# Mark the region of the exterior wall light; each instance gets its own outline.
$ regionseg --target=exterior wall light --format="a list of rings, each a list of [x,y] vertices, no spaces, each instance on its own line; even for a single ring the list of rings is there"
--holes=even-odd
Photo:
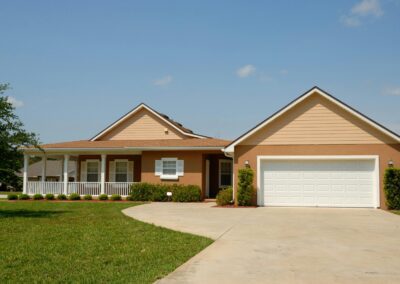
[[[247,160],[246,159],[244,163],[245,167],[249,167],[249,161]]]
[[[391,158],[388,162],[388,166],[391,167],[395,166],[394,165],[394,163],[392,159]]]

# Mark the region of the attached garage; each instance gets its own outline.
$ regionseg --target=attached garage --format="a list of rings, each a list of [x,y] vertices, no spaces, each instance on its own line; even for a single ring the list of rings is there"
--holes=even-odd
[[[302,156],[292,157],[278,156],[280,157],[265,157],[261,156],[258,158],[259,174],[258,180],[259,182],[258,205],[265,206],[309,206],[332,207],[379,207],[379,174],[378,157],[361,156],[357,157],[351,156],[323,157],[306,157]]]
[[[383,183],[385,170],[390,166],[398,167],[400,163],[400,136],[359,112],[321,89],[314,87],[257,125],[225,147],[224,153],[234,158],[234,180],[238,179],[239,170],[244,167],[250,167],[254,172],[253,184],[255,191],[253,203],[262,206],[298,206],[386,208],[386,203]],[[235,183],[234,192],[235,201],[238,205],[238,191]]]

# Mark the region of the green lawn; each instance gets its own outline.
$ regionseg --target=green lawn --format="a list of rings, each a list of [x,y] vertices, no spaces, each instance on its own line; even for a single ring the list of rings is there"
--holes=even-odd
[[[139,204],[135,203],[117,203],[107,202],[101,203],[69,202],[23,201],[15,202],[1,201],[0,206],[0,243],[2,247],[0,255],[0,283],[25,283],[62,282],[107,283],[111,282],[128,283],[151,283],[169,273],[210,244],[212,240],[206,238],[173,231],[137,221],[123,215],[120,210]]]

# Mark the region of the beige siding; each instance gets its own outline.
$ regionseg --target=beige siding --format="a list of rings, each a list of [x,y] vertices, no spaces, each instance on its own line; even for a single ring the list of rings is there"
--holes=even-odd
[[[241,143],[243,145],[281,145],[324,144],[371,144],[394,143],[393,139],[386,136],[356,117],[324,98],[318,95],[312,95],[304,101],[268,125]]]
[[[129,117],[119,125],[98,139],[99,140],[141,140],[164,139],[182,139],[186,137],[175,129],[148,111],[143,109]],[[166,134],[165,129],[169,129]]]

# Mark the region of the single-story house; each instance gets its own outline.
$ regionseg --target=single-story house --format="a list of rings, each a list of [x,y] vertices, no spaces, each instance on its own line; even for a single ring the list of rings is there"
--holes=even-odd
[[[118,193],[126,195],[132,182],[172,183],[195,184],[201,187],[203,197],[214,197],[221,188],[233,185],[235,202],[237,199],[237,178],[239,168],[250,167],[255,171],[254,187],[256,191],[254,203],[263,206],[316,206],[339,207],[386,207],[383,189],[383,176],[386,168],[400,163],[400,136],[364,115],[317,87],[314,87],[233,141],[217,139],[197,134],[144,104],[138,106],[89,140],[76,141],[42,145],[44,152],[31,148],[24,148],[26,166],[30,155],[44,155],[63,159],[65,164],[71,159],[77,161],[77,182],[68,182],[68,173],[64,172],[63,182],[54,183],[51,187],[53,193],[72,192],[98,194],[103,193]],[[24,192],[33,193],[33,188],[24,177]]]

